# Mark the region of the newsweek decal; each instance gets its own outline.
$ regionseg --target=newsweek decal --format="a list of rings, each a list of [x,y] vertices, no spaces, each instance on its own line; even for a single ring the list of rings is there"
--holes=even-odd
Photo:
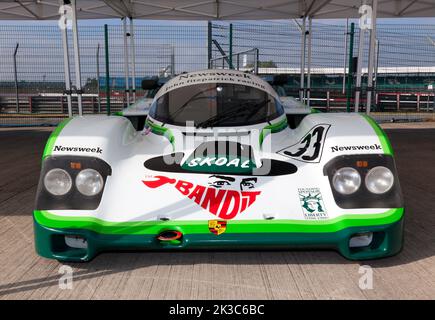
[[[373,144],[371,145],[358,145],[338,146],[333,146],[331,147],[331,151],[332,153],[336,152],[345,151],[363,151],[378,150],[382,151],[382,149],[381,145],[377,144]]]
[[[300,202],[305,219],[310,220],[316,220],[327,219],[328,217],[323,200],[321,193],[319,188],[299,188],[298,190]]]
[[[256,187],[257,177],[236,177],[220,175],[213,175],[209,176],[208,187],[192,183],[188,181],[158,175],[152,180],[146,181],[142,181],[146,186],[153,189],[162,187],[166,185],[171,185],[184,196],[190,199],[206,210],[221,219],[229,220],[234,218],[253,204],[262,191],[250,191]]]
[[[67,146],[55,145],[53,151],[57,151],[64,152],[62,151],[77,152],[89,152],[102,154],[102,150],[103,151],[100,147],[81,147]]]
[[[331,125],[327,124],[321,124],[314,127],[297,143],[291,146],[285,148],[279,151],[278,150],[278,154],[297,160],[305,162],[316,163],[320,162],[324,144],[325,139],[328,131]]]
[[[252,74],[239,72],[232,70],[204,70],[206,71],[193,72],[179,75],[169,81],[159,90],[154,99],[157,99],[164,94],[175,89],[191,85],[206,83],[229,83],[250,86],[264,91],[268,93],[272,96],[278,99],[279,98],[271,86],[266,82],[260,78]]]

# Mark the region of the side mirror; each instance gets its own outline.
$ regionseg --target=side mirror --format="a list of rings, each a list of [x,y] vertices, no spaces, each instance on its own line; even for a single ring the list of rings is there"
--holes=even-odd
[[[143,90],[151,90],[156,89],[160,87],[159,80],[157,77],[156,78],[144,79],[142,81],[141,86]]]
[[[273,76],[272,85],[277,86],[282,86],[286,84],[287,84],[289,78],[288,75],[284,74],[280,74]]]

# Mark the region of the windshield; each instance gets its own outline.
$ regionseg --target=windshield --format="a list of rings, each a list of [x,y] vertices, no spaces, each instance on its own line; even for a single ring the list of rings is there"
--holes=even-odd
[[[208,126],[242,126],[255,124],[272,120],[284,113],[283,109],[279,102],[273,97],[266,92],[249,86],[235,84],[221,83],[209,83],[205,84],[199,84],[175,89],[163,95],[154,102],[149,113],[151,117],[164,123],[181,126],[186,125],[186,121],[192,121],[196,126],[205,124]]]

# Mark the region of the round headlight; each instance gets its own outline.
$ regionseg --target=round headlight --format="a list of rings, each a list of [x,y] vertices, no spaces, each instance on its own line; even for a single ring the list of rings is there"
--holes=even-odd
[[[361,184],[361,177],[357,170],[351,167],[345,167],[336,171],[333,177],[332,182],[334,189],[338,192],[342,194],[348,195],[356,192],[359,188]]]
[[[75,183],[76,183],[76,187],[81,194],[88,196],[93,196],[101,192],[104,182],[102,177],[99,172],[93,169],[85,169],[80,171],[76,178]]]
[[[378,166],[371,169],[367,174],[365,180],[365,184],[368,190],[373,193],[377,194],[381,194],[385,193],[391,189],[394,183],[394,176],[392,172],[387,168],[382,166]]]
[[[69,192],[72,186],[72,180],[70,175],[64,169],[55,168],[47,172],[44,178],[44,185],[47,191],[53,195],[60,196],[64,195]]]

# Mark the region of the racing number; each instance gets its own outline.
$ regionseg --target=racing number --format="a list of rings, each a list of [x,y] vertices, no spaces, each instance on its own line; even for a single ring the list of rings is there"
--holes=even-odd
[[[288,151],[283,151],[286,155],[294,157],[298,157],[302,156],[302,159],[306,161],[311,161],[315,159],[319,156],[321,149],[321,145],[324,132],[325,128],[323,126],[319,126],[314,129],[312,133],[310,133],[300,142],[304,144],[304,146],[300,148],[297,152],[293,153],[292,153]],[[312,137],[316,137],[316,141],[313,145],[314,151],[312,155],[311,156],[307,155],[302,155],[306,153],[309,148],[311,144]]]

